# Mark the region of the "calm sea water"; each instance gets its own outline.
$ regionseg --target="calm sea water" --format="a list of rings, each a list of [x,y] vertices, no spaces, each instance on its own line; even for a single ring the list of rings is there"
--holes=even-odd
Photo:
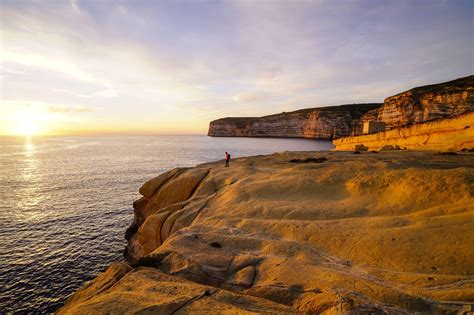
[[[133,212],[131,205],[134,200],[139,198],[138,189],[146,180],[168,169],[179,166],[190,166],[223,158],[226,150],[234,157],[264,154],[288,150],[303,151],[329,150],[334,146],[326,141],[295,139],[217,138],[203,136],[149,136],[144,137],[34,137],[30,138],[0,137],[0,312],[15,311],[52,312],[60,306],[70,294],[101,272],[113,261],[122,260],[122,252],[125,245],[124,232],[132,220]]]

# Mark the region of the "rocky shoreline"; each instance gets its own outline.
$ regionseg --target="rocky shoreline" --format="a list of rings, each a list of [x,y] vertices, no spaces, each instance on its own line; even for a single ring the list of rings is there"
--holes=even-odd
[[[194,168],[174,169],[148,181],[140,189],[143,198],[134,203],[134,222],[127,232],[128,245],[126,251],[128,263],[114,263],[101,275],[71,296],[59,313],[156,313],[165,314],[203,312],[261,313],[297,313],[301,312],[335,314],[355,312],[422,313],[453,313],[474,310],[474,255],[472,251],[474,240],[473,153],[462,152],[457,155],[436,155],[432,152],[394,151],[377,153],[366,152],[356,155],[349,152],[286,152],[270,155],[235,159],[229,168],[224,168],[222,161],[198,165]]]

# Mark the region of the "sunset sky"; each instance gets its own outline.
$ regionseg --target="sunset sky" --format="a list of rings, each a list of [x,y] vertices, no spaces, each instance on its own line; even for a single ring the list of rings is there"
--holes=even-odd
[[[227,116],[262,115],[311,107],[359,102],[381,102],[386,97],[415,86],[446,81],[474,73],[473,30],[474,1],[440,1],[430,0],[408,1],[250,1],[144,1],[55,1],[2,1],[0,5],[1,41],[1,75],[0,134],[185,133],[205,133],[211,120]]]

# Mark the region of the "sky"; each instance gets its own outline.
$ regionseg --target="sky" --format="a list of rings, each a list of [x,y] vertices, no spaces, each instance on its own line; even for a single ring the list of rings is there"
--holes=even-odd
[[[447,81],[472,74],[474,62],[474,1],[401,0],[319,1],[240,0],[148,1],[67,0],[17,1],[0,0],[0,134],[185,134],[206,133],[210,120],[231,116],[257,116],[312,107],[364,102],[382,102],[384,98],[416,86]]]

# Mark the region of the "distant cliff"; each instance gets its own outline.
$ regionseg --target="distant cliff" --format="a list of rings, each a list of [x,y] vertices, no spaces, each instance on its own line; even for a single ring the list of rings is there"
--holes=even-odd
[[[443,83],[417,87],[385,99],[384,103],[357,104],[305,109],[296,111],[260,117],[231,117],[215,120],[210,123],[208,135],[229,137],[233,136],[242,137],[291,137],[329,139],[362,134],[363,121],[377,120],[385,122],[388,129],[444,118],[451,118],[474,111],[474,75]]]
[[[241,137],[288,137],[309,138],[330,139],[337,137],[348,136],[352,134],[360,134],[362,130],[362,119],[365,114],[372,110],[376,110],[383,105],[380,103],[371,103],[367,104],[357,104],[305,109],[301,110],[260,117],[231,117],[215,120],[210,123],[208,135],[230,137],[234,136]]]
[[[417,87],[387,98],[384,100],[384,104],[378,111],[378,120],[385,122],[390,129],[412,124],[425,122],[442,118],[450,118],[474,111],[474,75],[443,83]]]

